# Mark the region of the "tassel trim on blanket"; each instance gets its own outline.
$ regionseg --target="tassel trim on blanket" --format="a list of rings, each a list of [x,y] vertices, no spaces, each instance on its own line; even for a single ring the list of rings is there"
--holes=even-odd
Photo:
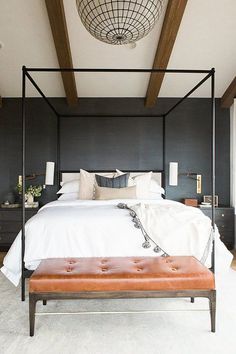
[[[144,242],[142,243],[142,247],[145,248],[150,248],[153,244],[154,246],[153,251],[156,253],[160,253],[160,256],[163,257],[167,257],[170,255],[162,249],[147,233],[142,224],[136,213],[132,208],[128,207],[128,205],[124,203],[120,203],[116,206],[121,209],[125,209],[129,210],[129,213],[132,218],[133,223],[134,221],[134,226],[139,229],[140,229],[142,233],[144,238]]]

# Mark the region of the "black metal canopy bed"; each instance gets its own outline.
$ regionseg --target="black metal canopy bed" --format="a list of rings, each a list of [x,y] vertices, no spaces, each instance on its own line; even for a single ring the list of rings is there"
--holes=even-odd
[[[205,76],[184,96],[175,103],[175,104],[162,114],[152,116],[162,120],[163,138],[163,168],[157,172],[154,165],[154,175],[158,173],[162,175],[162,186],[165,186],[165,179],[166,161],[165,157],[166,133],[165,124],[167,116],[204,83],[210,79],[211,89],[210,95],[211,101],[211,126],[212,130],[211,139],[211,189],[212,201],[215,197],[215,98],[214,94],[215,86],[215,69],[207,70],[161,69],[95,69],[73,68],[26,68],[25,65],[22,69],[22,175],[23,179],[22,188],[22,195],[25,195],[26,185],[26,130],[26,80],[29,80],[43,98],[55,115],[57,119],[57,158],[56,165],[57,179],[58,187],[65,176],[69,174],[78,173],[79,169],[72,171],[62,171],[60,167],[60,119],[63,117],[77,117],[82,119],[91,117],[91,115],[71,114],[60,114],[43,92],[30,74],[35,72],[52,73],[64,72],[89,73],[157,73],[182,74],[186,75],[191,74],[201,74]],[[32,270],[27,269],[25,254],[26,256],[27,231],[25,225],[25,206],[23,202],[22,207],[22,230],[20,238],[21,248],[21,295],[23,302],[25,299],[25,279],[32,274]],[[131,215],[134,219],[134,223],[140,228],[143,233],[144,240],[143,247],[148,246],[153,241],[154,251],[161,252],[160,255],[165,256],[166,254],[165,250],[152,239],[142,226],[140,219],[141,217],[136,210],[131,208]],[[211,253],[211,270],[215,272],[215,211],[213,203],[211,209],[211,235],[210,242],[212,242]],[[119,204],[120,209],[130,209],[126,202]],[[146,115],[140,115],[140,117],[150,117],[150,113]],[[113,115],[112,117],[122,117],[124,115]],[[140,173],[146,171],[140,170],[132,172]],[[105,117],[99,114],[94,117]],[[52,208],[46,208],[52,213]],[[125,117],[132,117],[132,115],[125,115]],[[61,215],[63,215],[62,208],[60,208]],[[97,172],[110,172],[101,170]],[[197,212],[201,213],[199,209]],[[65,203],[65,208],[67,207]]]

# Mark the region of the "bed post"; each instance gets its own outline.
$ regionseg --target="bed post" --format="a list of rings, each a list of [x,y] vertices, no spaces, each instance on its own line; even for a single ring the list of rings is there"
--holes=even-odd
[[[25,251],[25,142],[26,144],[25,137],[25,104],[26,82],[26,68],[24,65],[22,68],[22,207],[22,223],[21,244],[21,300],[25,302],[25,273],[24,275],[25,267],[24,257]]]
[[[165,190],[166,186],[166,174],[167,176],[166,169],[166,115],[164,115],[162,116],[163,130],[163,144],[162,149],[163,147],[163,164],[162,169],[164,172],[164,177],[162,173],[162,186]],[[166,195],[164,195],[164,198],[166,198]]]
[[[211,268],[214,274],[215,272],[215,202],[214,204],[215,198],[215,70],[216,69],[212,68],[211,73],[211,106],[212,136],[212,157],[211,155],[212,161],[212,215],[211,219],[212,223],[212,245],[211,264]]]
[[[60,182],[60,133],[61,117],[91,117],[91,115],[65,114],[59,114],[50,101],[45,95],[30,74],[30,72],[89,72],[91,73],[96,72],[116,73],[120,72],[125,73],[153,73],[184,73],[188,74],[193,73],[208,74],[183,97],[179,100],[166,112],[154,117],[163,117],[163,169],[165,172],[166,156],[166,116],[170,113],[180,104],[196,90],[207,80],[211,77],[211,101],[212,139],[211,143],[212,149],[211,153],[212,163],[212,201],[215,199],[215,92],[215,69],[207,70],[159,69],[101,69],[85,68],[81,69],[71,68],[27,68],[23,65],[22,70],[22,110],[21,114],[22,118],[22,223],[21,246],[21,298],[23,302],[25,299],[25,279],[32,273],[25,268],[24,256],[25,254],[25,177],[25,162],[26,140],[26,134],[25,130],[26,122],[25,106],[26,102],[26,77],[36,89],[50,107],[57,117],[57,171],[58,185]],[[212,259],[212,266],[211,270],[215,272],[215,208],[213,202],[212,203]],[[128,115],[128,117],[142,117],[147,115]],[[110,115],[96,115],[95,116],[110,117]],[[113,115],[113,117],[123,117],[123,115]]]
[[[57,171],[57,179],[58,189],[60,189],[60,181],[61,183],[60,179],[61,175],[60,177],[60,136],[61,118],[59,114],[57,114],[57,167],[56,165]]]

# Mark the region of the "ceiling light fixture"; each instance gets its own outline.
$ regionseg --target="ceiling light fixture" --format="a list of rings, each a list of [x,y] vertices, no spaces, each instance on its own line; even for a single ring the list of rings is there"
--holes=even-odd
[[[126,44],[138,41],[149,33],[153,28],[161,13],[164,0],[97,0],[93,1],[89,0],[76,0],[76,3],[79,15],[83,24],[92,36],[101,41],[109,44],[118,45]]]

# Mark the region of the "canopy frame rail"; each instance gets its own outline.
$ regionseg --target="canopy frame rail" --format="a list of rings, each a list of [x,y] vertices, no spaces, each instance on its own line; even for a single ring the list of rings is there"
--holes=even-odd
[[[211,91],[210,95],[211,103],[211,129],[212,133],[211,138],[211,178],[212,202],[215,198],[215,68],[208,70],[184,69],[163,69],[159,68],[151,69],[123,69],[101,68],[28,68],[25,66],[22,67],[22,102],[21,106],[22,132],[22,223],[21,246],[21,300],[25,301],[25,280],[33,273],[25,267],[24,255],[25,257],[25,207],[24,198],[26,187],[25,181],[26,173],[25,169],[26,165],[26,79],[33,85],[40,95],[45,101],[57,118],[57,175],[58,181],[60,176],[60,118],[69,117],[76,117],[80,118],[99,117],[103,118],[108,117],[120,118],[123,117],[129,118],[136,117],[154,117],[163,119],[163,170],[165,170],[165,165],[166,159],[165,155],[166,137],[166,117],[172,112],[186,99],[209,79],[211,82]],[[31,75],[34,72],[52,72],[56,73],[67,72],[92,73],[152,73],[197,74],[207,74],[190,91],[174,104],[170,109],[163,113],[154,115],[150,113],[138,115],[120,114],[116,115],[112,114],[107,115],[95,114],[90,115],[82,114],[65,114],[58,111],[43,92]],[[211,208],[211,222],[213,234],[212,241],[211,264],[211,269],[214,274],[215,270],[215,207],[213,202]]]

